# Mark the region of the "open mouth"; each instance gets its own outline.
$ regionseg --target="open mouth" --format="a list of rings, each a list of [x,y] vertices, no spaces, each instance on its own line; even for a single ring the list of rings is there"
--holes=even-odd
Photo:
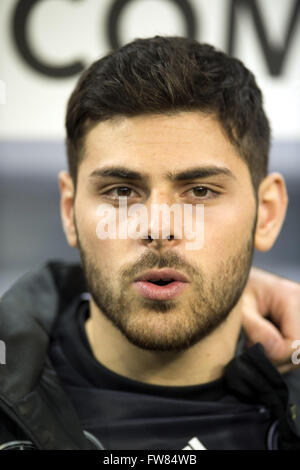
[[[150,280],[146,281],[156,285],[160,286],[164,286],[169,284],[175,281],[173,280],[175,279],[165,280],[162,279],[158,280]]]
[[[189,282],[187,278],[182,273],[169,269],[162,270],[155,270],[149,271],[140,276],[134,281],[134,285],[140,295],[146,298],[157,300],[167,300],[178,296],[187,286]]]

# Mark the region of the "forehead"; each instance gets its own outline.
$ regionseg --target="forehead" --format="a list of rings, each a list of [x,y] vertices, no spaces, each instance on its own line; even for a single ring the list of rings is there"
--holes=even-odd
[[[211,164],[230,167],[234,171],[239,171],[239,167],[246,167],[234,146],[230,142],[217,119],[213,116],[197,112],[181,112],[173,115],[147,115],[132,117],[122,117],[98,123],[86,134],[84,148],[84,157],[81,165],[83,171],[88,171],[94,168],[113,164],[127,166],[133,169],[150,173],[164,173],[171,168],[179,171],[200,164],[207,165]]]

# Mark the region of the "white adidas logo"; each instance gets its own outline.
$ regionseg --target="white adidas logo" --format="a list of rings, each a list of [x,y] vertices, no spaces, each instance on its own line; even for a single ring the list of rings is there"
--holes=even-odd
[[[181,450],[207,450],[205,446],[201,443],[197,437],[194,437],[188,441],[188,445]]]

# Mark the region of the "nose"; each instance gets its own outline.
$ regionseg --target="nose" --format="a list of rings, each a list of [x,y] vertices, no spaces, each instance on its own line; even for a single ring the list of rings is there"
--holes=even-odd
[[[148,246],[151,245],[151,247],[156,248],[161,248],[165,247],[169,248],[170,247],[175,246],[178,244],[179,240],[174,238],[174,235],[170,235],[166,237],[163,239],[156,239],[151,237],[151,235],[149,235],[145,238],[141,239],[141,243]]]
[[[140,239],[140,243],[155,248],[161,248],[165,247],[170,248],[179,244],[181,240],[179,234],[180,230],[178,226],[181,222],[181,209],[179,204],[173,204],[169,197],[161,191],[154,191],[147,202],[147,212],[148,216],[146,233],[143,234],[143,238]]]

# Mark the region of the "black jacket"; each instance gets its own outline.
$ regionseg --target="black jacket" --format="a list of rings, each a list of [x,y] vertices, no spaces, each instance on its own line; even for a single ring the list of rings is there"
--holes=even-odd
[[[57,316],[67,308],[75,296],[86,291],[82,270],[79,265],[56,262],[49,262],[45,266],[25,275],[12,286],[3,296],[0,303],[0,339],[6,344],[6,364],[0,364],[0,449],[19,448],[32,448],[49,450],[60,449],[68,450],[77,449],[88,450],[101,448],[101,444],[81,427],[77,414],[70,400],[62,388],[60,382],[48,356],[49,336]],[[253,382],[258,384],[261,401],[266,403],[271,409],[278,421],[281,448],[299,448],[300,422],[292,419],[291,415],[295,416],[295,406],[300,408],[300,370],[285,375],[284,380],[264,355],[262,347],[258,344],[229,364],[226,369],[228,384],[232,392],[250,402],[253,400]],[[289,388],[290,397],[286,396]],[[294,404],[291,410],[290,401]]]

